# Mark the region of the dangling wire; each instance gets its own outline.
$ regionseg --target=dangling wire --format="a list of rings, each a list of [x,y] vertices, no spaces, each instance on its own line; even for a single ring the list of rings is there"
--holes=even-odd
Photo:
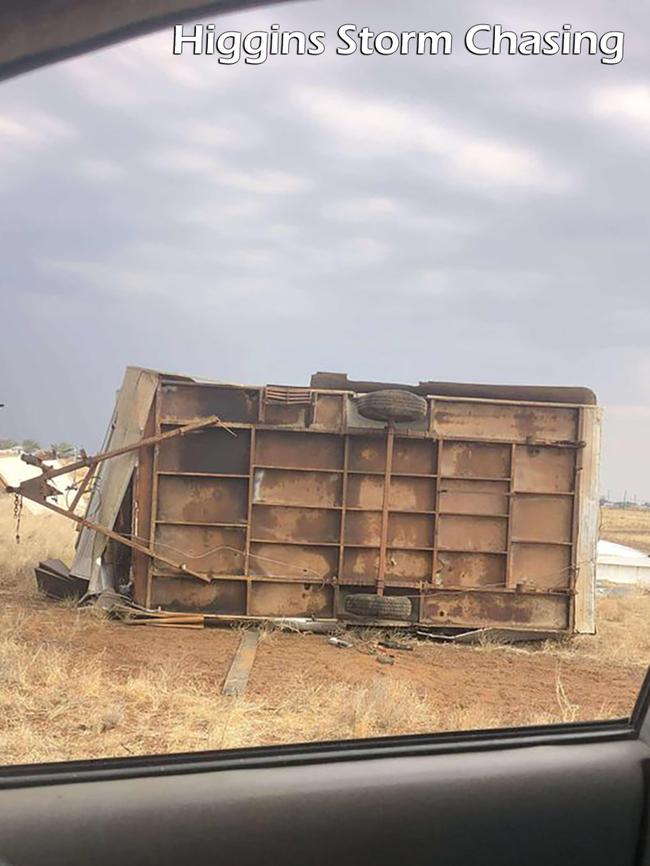
[[[20,529],[23,505],[23,500],[21,495],[15,493],[14,500],[14,505],[13,514],[15,522],[15,540],[18,545],[20,542]]]

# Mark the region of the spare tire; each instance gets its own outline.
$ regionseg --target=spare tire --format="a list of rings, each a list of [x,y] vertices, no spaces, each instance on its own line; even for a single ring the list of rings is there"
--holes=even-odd
[[[426,399],[410,391],[392,389],[376,391],[361,395],[357,401],[358,412],[364,417],[372,420],[401,422],[421,420],[426,417],[427,407]]]
[[[344,607],[346,612],[359,616],[390,620],[406,620],[410,618],[412,611],[411,601],[408,597],[396,596],[381,596],[374,594],[367,594],[359,593],[349,595],[345,598]]]

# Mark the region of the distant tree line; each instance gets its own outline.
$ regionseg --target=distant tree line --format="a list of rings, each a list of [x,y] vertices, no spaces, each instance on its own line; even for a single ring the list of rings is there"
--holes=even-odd
[[[40,443],[33,439],[25,439],[20,442],[12,439],[0,439],[0,450],[4,450],[19,449],[22,453],[33,454],[43,450]],[[62,441],[51,445],[49,450],[53,450],[58,457],[68,457],[74,455],[77,451],[76,447],[69,442]]]
[[[650,501],[637,501],[637,497],[635,495],[631,500],[626,497],[621,500],[615,500],[607,496],[600,496],[600,505],[610,508],[619,509],[632,509],[637,508],[650,509]]]

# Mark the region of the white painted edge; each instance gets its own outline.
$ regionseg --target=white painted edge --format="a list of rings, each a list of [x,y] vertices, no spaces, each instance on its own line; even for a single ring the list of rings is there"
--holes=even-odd
[[[601,447],[602,408],[595,406],[591,407],[585,406],[582,410],[582,437],[586,445],[582,452],[582,470],[579,475],[577,489],[579,511],[577,524],[576,555],[577,571],[575,585],[576,592],[574,606],[574,632],[584,634],[594,634],[596,630],[596,577],[597,547],[600,524],[599,470]]]

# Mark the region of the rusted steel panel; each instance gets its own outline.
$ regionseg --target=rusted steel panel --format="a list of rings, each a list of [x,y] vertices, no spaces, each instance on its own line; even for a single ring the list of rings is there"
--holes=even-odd
[[[192,570],[202,574],[233,575],[243,574],[245,535],[243,530],[222,527],[206,526],[171,525],[157,525],[154,541],[154,549],[162,555],[169,556],[171,553],[185,565]],[[174,573],[175,569],[158,560],[154,560],[154,568],[159,572]]]
[[[336,511],[312,508],[273,506],[255,506],[252,515],[252,538],[256,541],[277,541],[320,544],[337,544],[340,533],[340,514]]]
[[[512,577],[514,585],[521,584],[544,591],[549,590],[568,589],[570,584],[571,552],[568,546],[555,545],[514,543],[512,554]]]
[[[432,571],[432,553],[424,551],[393,549],[387,551],[385,576],[387,580],[391,578],[398,580],[403,579],[413,581],[424,581],[429,579]]]
[[[498,515],[508,515],[508,501],[509,483],[505,481],[479,481],[468,479],[445,479],[440,482],[439,501],[439,509],[441,513],[452,513]]]
[[[336,576],[338,563],[338,548],[330,546],[305,546],[290,544],[257,543],[253,542],[251,546],[249,568],[251,576],[280,577],[295,581],[316,580],[329,580]]]
[[[326,434],[311,434],[307,432],[296,432],[260,430],[257,435],[256,444],[256,465],[284,468],[341,470],[343,459],[343,437]]]
[[[328,618],[333,616],[333,588],[328,586],[288,583],[253,582],[251,594],[251,602],[250,615],[255,616],[282,617],[323,617]]]
[[[345,542],[349,545],[359,544],[364,545],[373,545],[378,547],[380,542],[382,518],[381,511],[347,511],[345,518]]]
[[[577,410],[568,408],[464,402],[436,400],[433,411],[433,431],[435,436],[448,437],[463,437],[474,440],[493,439],[524,443],[528,441],[575,442],[577,434]]]
[[[248,430],[238,430],[235,437],[221,427],[200,431],[189,436],[162,442],[159,447],[158,471],[193,473],[240,474],[248,474],[250,437]],[[174,428],[165,425],[163,431]]]
[[[450,627],[484,627],[508,624],[514,627],[533,627],[538,629],[563,630],[568,627],[568,599],[561,596],[557,597],[519,593],[489,593],[437,592],[423,597],[421,618],[423,622]]]
[[[348,506],[356,508],[375,509],[381,511],[383,499],[384,479],[383,475],[373,475],[351,474],[348,480]]]
[[[339,506],[341,501],[342,475],[338,473],[314,472],[294,472],[285,470],[265,469],[257,469],[254,474],[253,499],[255,503],[269,502],[274,503],[284,503],[288,505]]]
[[[298,405],[288,404],[284,405],[276,404],[265,404],[263,411],[264,423],[275,425],[279,427],[304,427],[308,425],[311,413],[311,407],[303,405]]]
[[[439,531],[438,540],[440,549],[450,548],[459,551],[475,551],[494,552],[505,551],[507,534],[507,519],[487,516],[445,515],[438,516]]]
[[[409,439],[397,437],[394,444],[392,471],[395,474],[403,473],[421,475],[435,474],[436,468],[436,445],[431,439]]]
[[[516,491],[543,492],[570,492],[574,490],[575,467],[575,450],[546,447],[519,447],[516,452],[513,478]]]
[[[391,480],[388,501],[389,508],[395,510],[402,509],[408,511],[432,511],[435,507],[435,484],[432,479],[424,478],[406,478],[394,475]]]
[[[343,578],[356,578],[361,583],[375,582],[379,573],[379,546],[375,549],[367,549],[350,547],[345,549],[343,561]]]
[[[389,547],[397,547],[423,549],[433,547],[434,533],[433,515],[398,513],[389,513],[387,543]]]
[[[527,494],[516,496],[513,501],[512,522],[512,536],[515,541],[544,541],[552,543],[570,543],[572,534],[573,501],[571,497]]]
[[[386,440],[384,435],[379,436],[349,436],[349,470],[356,472],[384,472],[386,457]]]
[[[452,476],[472,478],[488,478],[501,479],[510,477],[510,447],[501,445],[485,444],[474,442],[447,442],[444,447],[440,471],[442,476]]]
[[[160,607],[167,610],[192,612],[197,611],[236,615],[245,615],[246,582],[240,581],[217,580],[206,584],[191,578],[179,577],[164,577],[154,576],[152,580],[151,595],[151,607]]]
[[[162,385],[161,392],[161,405],[160,410],[163,423],[181,420],[192,420],[216,415],[224,421],[251,423],[257,421],[259,410],[259,390],[230,386],[176,383]]]
[[[343,424],[343,398],[339,395],[316,394],[315,398],[313,420],[313,426],[336,430],[341,429]]]
[[[161,521],[175,521],[193,523],[221,523],[246,525],[248,493],[246,479],[234,478],[211,478],[161,475],[159,479],[157,519]]]
[[[478,553],[467,553],[440,551],[437,555],[435,575],[440,584],[445,587],[472,587],[476,588],[485,587],[493,588],[506,587],[506,557],[502,554]]]

